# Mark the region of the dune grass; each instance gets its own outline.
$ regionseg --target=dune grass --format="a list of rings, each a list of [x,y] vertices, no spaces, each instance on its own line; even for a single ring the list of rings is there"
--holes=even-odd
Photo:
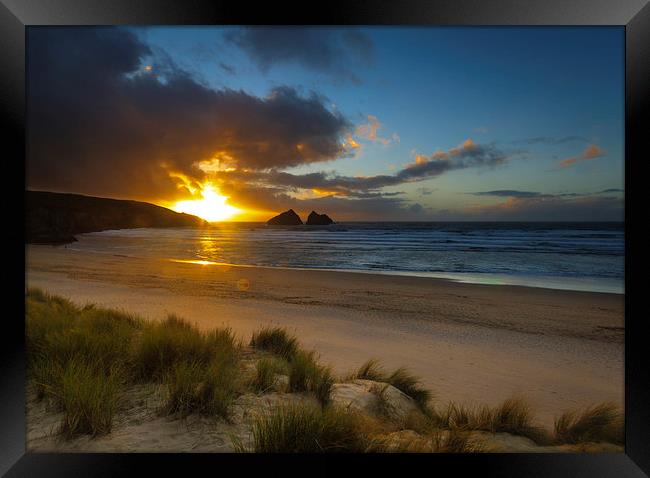
[[[380,436],[373,439],[368,451],[383,453],[473,453],[482,452],[483,448],[479,442],[472,441],[468,432],[456,429],[450,430],[446,430],[435,429],[427,432],[418,437],[409,438],[393,439],[389,436]]]
[[[360,379],[371,380],[381,382],[385,382],[387,375],[385,371],[378,360],[373,358],[367,361],[348,377],[349,380]]]
[[[451,429],[476,430],[498,433],[507,433],[527,437],[539,444],[548,444],[550,440],[547,432],[534,424],[534,417],[530,407],[522,398],[514,397],[506,400],[496,407],[481,406],[477,407],[468,407],[452,403],[441,413],[435,415],[439,426]]]
[[[256,349],[267,351],[279,356],[290,362],[299,350],[298,342],[296,337],[289,334],[284,328],[278,327],[265,327],[252,335],[250,346]]]
[[[143,329],[133,354],[133,366],[136,377],[144,381],[160,381],[180,362],[207,364],[217,354],[234,359],[238,349],[235,338],[230,329],[218,329],[205,334],[192,325],[174,315],[170,315],[165,321],[146,325]]]
[[[106,374],[86,362],[75,358],[69,362],[65,368],[61,369],[61,376],[57,387],[53,390],[53,394],[63,411],[63,416],[59,431],[67,439],[83,434],[94,436],[102,435],[111,431],[114,415],[118,408],[120,397],[119,393],[124,379],[120,369],[115,367]]]
[[[26,334],[29,365],[37,365],[44,360],[65,366],[68,361],[81,357],[93,362],[100,370],[122,362],[128,354],[131,339],[135,330],[140,327],[140,322],[132,316],[112,310],[90,307],[78,308],[65,299],[49,296],[40,291],[33,298],[29,293],[26,302]]]
[[[254,377],[245,384],[239,369],[241,346],[230,329],[222,328],[205,333],[173,314],[161,322],[149,323],[133,315],[93,306],[77,307],[68,300],[31,288],[26,295],[27,373],[37,398],[49,400],[62,415],[58,431],[66,440],[82,434],[97,436],[110,432],[126,385],[150,382],[163,384],[166,394],[160,411],[164,414],[183,417],[194,413],[228,419],[233,403],[245,386],[261,394],[272,390],[278,374],[289,375],[287,392],[313,394],[321,403],[281,406],[255,419],[252,428],[252,450],[263,452],[393,451],[416,452],[457,452],[480,451],[469,439],[471,432],[477,430],[495,433],[505,432],[530,438],[539,444],[586,444],[594,442],[623,443],[623,415],[614,404],[604,403],[579,411],[569,411],[556,418],[553,435],[535,425],[532,410],[522,398],[511,398],[495,407],[469,407],[451,403],[441,411],[431,404],[431,393],[422,386],[420,379],[403,367],[389,373],[374,359],[367,361],[348,379],[366,379],[392,385],[413,399],[420,407],[398,424],[388,420],[378,420],[337,407],[330,402],[334,380],[331,369],[321,364],[315,352],[301,349],[296,337],[279,327],[264,328],[252,335],[251,347],[274,354],[257,359]],[[414,431],[421,436],[413,441],[386,439],[395,428]],[[381,388],[377,390],[378,407],[385,407],[384,419],[391,414]]]
[[[323,406],[329,404],[331,391],[334,382],[334,378],[330,368],[319,363],[315,352],[302,350],[296,337],[288,333],[285,329],[278,327],[267,327],[253,334],[250,344],[253,348],[270,352],[287,362],[289,379],[288,392],[312,392]],[[269,370],[257,370],[259,380],[270,381],[270,377],[262,377],[258,374],[264,373],[270,374]],[[269,367],[265,363],[263,367]],[[256,383],[259,389],[260,383]]]
[[[407,369],[402,366],[391,373],[387,373],[376,359],[370,359],[354,372],[348,376],[348,380],[361,379],[370,380],[387,383],[395,387],[414,400],[422,410],[426,410],[429,403],[433,396],[430,390],[426,389],[421,383],[421,379],[413,374]]]
[[[249,384],[252,389],[259,393],[265,393],[273,389],[276,383],[276,378],[278,374],[288,375],[290,368],[289,364],[284,359],[277,357],[263,357],[255,363],[255,374]]]
[[[275,407],[269,414],[260,416],[255,419],[252,429],[252,442],[248,450],[238,442],[237,451],[251,451],[261,453],[328,453],[332,452],[379,453],[391,452],[412,453],[464,453],[481,451],[481,447],[469,440],[469,433],[459,430],[433,430],[420,438],[395,440],[388,434],[389,428],[383,423],[363,415],[333,406],[323,408],[310,404],[291,404]]]
[[[314,352],[299,351],[295,353],[290,365],[289,380],[289,390],[293,392],[312,392],[323,406],[329,404],[331,391],[334,381],[330,368],[319,364],[317,360]]]
[[[432,396],[431,392],[422,386],[420,378],[412,374],[405,368],[402,367],[397,369],[387,377],[387,382],[413,399],[422,409],[426,408]]]
[[[199,362],[190,362],[182,361],[177,363],[166,374],[164,381],[168,389],[167,396],[161,411],[163,414],[184,417],[192,413],[196,413],[208,416],[218,416],[228,420],[231,407],[238,393],[237,380],[237,369],[231,361],[220,359],[215,359],[207,365]]]
[[[367,436],[367,420],[363,417],[335,407],[322,408],[311,404],[292,404],[275,407],[269,414],[260,416],[254,420],[252,428],[252,445],[250,450],[238,450],[262,453],[312,453],[335,452],[363,452],[367,450],[369,443]]]
[[[605,442],[619,444],[624,444],[624,416],[614,403],[603,403],[586,408],[583,412],[573,411],[567,411],[554,421],[554,441],[559,444],[573,444],[589,442]]]
[[[35,389],[37,400],[48,399],[64,414],[59,431],[66,439],[82,434],[99,435],[109,432],[125,385],[136,382],[164,382],[168,392],[164,412],[183,415],[194,413],[227,417],[231,405],[238,392],[236,380],[240,345],[230,329],[216,329],[204,334],[187,322],[173,315],[159,323],[146,323],[138,317],[117,311],[93,306],[78,307],[65,299],[47,294],[37,289],[29,289],[26,295],[26,331],[28,376]]]

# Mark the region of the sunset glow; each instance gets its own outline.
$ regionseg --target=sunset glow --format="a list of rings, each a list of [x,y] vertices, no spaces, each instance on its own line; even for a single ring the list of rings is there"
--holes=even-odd
[[[203,188],[201,193],[203,198],[198,200],[191,200],[179,201],[171,208],[176,211],[198,216],[210,222],[215,222],[229,219],[242,210],[225,203],[228,198],[221,195],[211,184],[206,184]]]

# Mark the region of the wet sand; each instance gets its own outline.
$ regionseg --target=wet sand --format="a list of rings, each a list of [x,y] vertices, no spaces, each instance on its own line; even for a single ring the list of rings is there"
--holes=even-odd
[[[552,426],[553,417],[565,410],[603,401],[614,401],[622,406],[624,394],[624,295],[566,291],[526,287],[464,284],[439,279],[342,272],[298,270],[195,264],[74,251],[61,246],[27,246],[26,285],[39,287],[51,293],[66,296],[78,304],[91,303],[123,309],[156,321],[173,312],[204,328],[229,325],[245,340],[263,324],[278,324],[293,330],[305,347],[318,350],[324,362],[332,364],[338,373],[345,373],[372,357],[380,359],[388,369],[404,365],[422,377],[441,403],[448,401],[494,404],[513,395],[525,396],[533,405],[541,425]]]

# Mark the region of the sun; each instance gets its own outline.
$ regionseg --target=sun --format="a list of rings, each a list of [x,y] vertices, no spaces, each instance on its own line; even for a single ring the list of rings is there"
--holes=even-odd
[[[223,221],[242,211],[241,210],[225,203],[228,198],[218,193],[212,185],[206,183],[201,192],[203,198],[198,200],[187,200],[178,202],[171,208],[175,211],[195,215],[209,222]]]

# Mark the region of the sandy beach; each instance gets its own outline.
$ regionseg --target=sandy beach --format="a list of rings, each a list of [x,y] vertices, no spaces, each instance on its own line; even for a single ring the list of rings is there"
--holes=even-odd
[[[59,246],[31,246],[26,247],[26,283],[69,298],[78,304],[91,303],[123,309],[155,321],[173,312],[205,329],[226,324],[247,341],[253,331],[266,324],[282,325],[296,332],[304,346],[319,351],[323,362],[331,364],[337,373],[345,373],[374,356],[389,368],[407,366],[433,390],[437,401],[495,404],[515,394],[528,398],[543,426],[552,426],[553,417],[565,410],[611,400],[623,407],[624,387],[624,295],[506,286],[462,284],[439,279],[357,273],[207,265],[82,252]]]

